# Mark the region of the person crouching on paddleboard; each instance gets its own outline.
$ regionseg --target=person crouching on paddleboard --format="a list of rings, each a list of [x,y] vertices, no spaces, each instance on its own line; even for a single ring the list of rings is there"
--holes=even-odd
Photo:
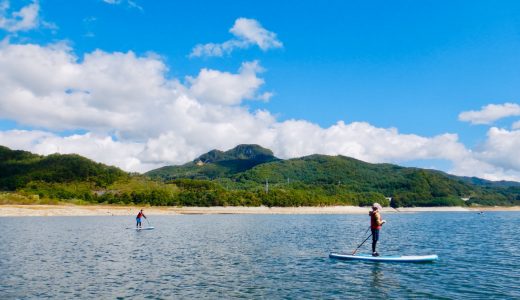
[[[143,212],[143,209],[141,209],[138,214],[136,218],[136,226],[137,228],[141,228],[142,226],[141,222],[141,218],[144,217],[146,220],[146,217]]]
[[[379,232],[382,227],[382,225],[387,222],[385,220],[381,220],[381,216],[380,212],[382,209],[381,205],[375,202],[372,206],[372,211],[369,212],[369,216],[371,217],[371,221],[372,243],[372,256],[379,256],[379,255],[376,250],[376,246],[377,242],[379,239]]]

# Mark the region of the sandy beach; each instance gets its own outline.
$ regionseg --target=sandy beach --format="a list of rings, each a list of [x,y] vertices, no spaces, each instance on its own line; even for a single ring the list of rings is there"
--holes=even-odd
[[[343,206],[309,207],[268,207],[263,206],[259,207],[142,207],[147,215],[168,215],[191,214],[365,214],[369,211],[369,207]],[[135,215],[141,207],[133,206],[83,205],[0,205],[0,217],[27,216],[126,216]],[[427,212],[465,212],[488,211],[520,211],[520,206],[514,207],[480,207],[476,208],[456,207],[426,207],[404,208],[392,209],[394,208],[384,208],[382,213],[404,213]]]

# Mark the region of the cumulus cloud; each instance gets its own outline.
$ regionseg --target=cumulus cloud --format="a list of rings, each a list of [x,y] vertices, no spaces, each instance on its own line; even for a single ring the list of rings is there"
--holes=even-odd
[[[520,170],[520,155],[518,155],[520,147],[520,130],[515,130],[509,131],[509,130],[493,127],[488,130],[486,142],[482,145],[478,156],[480,159],[506,170]]]
[[[469,111],[463,112],[459,114],[459,120],[469,122],[473,124],[490,124],[497,120],[508,117],[513,116],[520,116],[520,105],[513,103],[505,103],[503,104],[491,104],[484,106],[478,111]]]
[[[365,122],[354,122],[346,125],[342,120],[327,128],[323,128],[315,124],[301,120],[291,120],[274,124],[275,134],[273,145],[281,157],[296,157],[318,153],[333,155],[344,155],[375,163],[380,162],[398,162],[421,159],[445,159],[454,160],[464,155],[466,149],[458,140],[457,134],[445,134],[429,138],[411,134],[400,134],[396,128],[379,128]]]
[[[137,157],[139,153],[143,150],[144,146],[139,143],[114,141],[110,136],[105,136],[88,133],[81,135],[74,135],[63,137],[48,132],[38,131],[12,130],[8,131],[0,131],[0,144],[16,149],[22,149],[43,155],[47,155],[55,153],[70,154],[78,154],[109,165],[115,165],[129,171],[140,170],[143,168],[152,168],[157,165],[148,165],[140,161]]]
[[[11,130],[9,131],[0,131],[0,145],[8,146],[14,149],[34,150],[36,145],[40,144],[48,138],[54,136],[54,134],[49,132],[34,130],[29,131],[27,130]]]
[[[227,119],[234,120],[230,115],[247,119],[253,116],[244,108],[232,108],[227,106],[240,104],[244,99],[262,98],[265,94],[259,95],[258,90],[265,81],[257,76],[262,69],[257,62],[244,63],[237,74],[207,69],[203,69],[196,77],[188,77],[186,85],[181,84],[178,80],[166,78],[167,66],[155,55],[137,56],[133,52],[121,53],[107,53],[99,50],[86,54],[80,61],[66,44],[59,44],[46,46],[32,45],[8,45],[0,47],[0,103],[0,118],[11,119],[26,125],[46,128],[52,130],[68,130],[81,129],[98,132],[112,132],[120,138],[141,139],[159,135],[173,128],[189,126],[193,131],[203,124],[218,126]]]
[[[31,30],[37,27],[39,23],[38,13],[40,8],[37,0],[33,1],[33,3],[23,7],[18,11],[14,11],[9,14],[10,2],[6,0],[0,2],[0,29],[3,29],[9,32],[14,32]]]
[[[447,170],[458,175],[477,176],[489,179],[520,180],[520,162],[515,150],[519,148],[520,131],[491,128],[488,133],[487,141],[477,148],[469,149],[459,142],[457,134],[443,134],[431,137],[401,133],[395,128],[379,128],[365,122],[345,123],[341,121],[326,128],[304,120],[279,121],[267,110],[250,111],[242,104],[245,99],[261,99],[271,94],[259,92],[265,81],[260,76],[262,69],[257,61],[247,62],[235,73],[204,69],[194,76],[189,76],[183,81],[168,77],[168,67],[156,54],[138,55],[132,52],[106,52],[99,50],[77,57],[67,44],[40,45],[3,43],[0,50],[0,117],[40,130],[20,130],[0,131],[0,144],[16,149],[22,149],[42,154],[59,153],[77,153],[103,163],[118,166],[128,171],[142,172],[166,165],[185,163],[212,149],[226,150],[243,143],[256,143],[273,150],[279,158],[292,158],[317,153],[348,156],[374,163],[385,162],[399,163],[408,161],[438,159],[452,161],[453,169]],[[63,136],[55,133],[63,130],[81,130],[86,133]]]
[[[232,147],[237,143],[246,142],[254,135],[261,136],[260,128],[265,128],[266,124],[275,120],[268,112],[260,111],[251,113],[246,108],[235,105],[247,98],[254,98],[263,82],[256,74],[262,70],[257,62],[244,63],[237,74],[204,69],[198,76],[190,77],[186,85],[181,84],[178,80],[166,78],[167,66],[155,55],[138,56],[131,52],[123,53],[108,53],[98,50],[84,55],[82,59],[78,58],[65,43],[46,46],[34,45],[4,44],[0,50],[0,118],[13,120],[21,124],[53,131],[82,129],[100,136],[116,136],[119,142],[136,141],[140,143],[143,154],[137,158],[143,161],[155,161],[161,163],[180,163],[214,147]],[[174,141],[178,151],[164,147],[159,149],[158,145],[168,145]],[[143,170],[143,166],[138,166],[131,170]],[[98,161],[110,161],[97,156]],[[126,163],[120,167],[127,167]],[[104,150],[99,155],[103,156]]]
[[[253,19],[240,18],[235,21],[234,25],[229,31],[241,40],[250,44],[254,44],[264,51],[273,48],[281,48],[283,45],[277,38],[275,33],[269,31],[263,28],[259,22]]]
[[[244,18],[238,18],[235,22],[233,26],[229,31],[236,37],[222,43],[215,43],[199,44],[195,46],[190,54],[190,57],[212,56],[216,56],[218,57],[229,54],[236,49],[244,49],[255,45],[264,51],[274,48],[279,48],[283,47],[282,42],[277,39],[276,34],[263,28],[261,24],[257,20]]]
[[[201,101],[219,104],[230,105],[240,104],[243,99],[251,99],[260,98],[265,101],[271,96],[265,94],[261,95],[255,95],[260,86],[264,84],[264,80],[258,77],[257,74],[263,71],[257,61],[249,62],[243,63],[238,74],[234,74],[226,72],[222,72],[215,70],[202,69],[196,78],[188,77],[187,79],[190,84],[190,92],[193,96]]]
[[[84,56],[83,61],[79,62],[77,58],[66,45],[58,44],[45,47],[34,45],[7,45],[0,48],[0,83],[3,87],[0,91],[0,117],[13,119],[25,124],[58,130],[82,128],[92,130],[106,130],[110,128],[118,128],[122,130],[132,130],[136,121],[134,112],[142,108],[147,101],[152,101],[174,91],[174,89],[164,89],[163,85],[172,84],[165,81],[164,74],[166,67],[162,62],[150,57],[137,57],[133,52],[108,54],[101,51],[96,51]]]

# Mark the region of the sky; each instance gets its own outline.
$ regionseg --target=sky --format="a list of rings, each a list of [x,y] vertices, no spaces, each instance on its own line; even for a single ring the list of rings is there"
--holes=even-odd
[[[520,1],[168,1],[122,0],[0,0],[0,145],[46,155],[53,153],[77,153],[99,162],[117,166],[127,171],[142,172],[167,165],[183,164],[212,149],[228,150],[239,144],[258,144],[273,151],[276,156],[285,159],[314,154],[343,155],[374,163],[393,163],[405,166],[436,169],[460,176],[475,176],[491,180],[520,180],[520,17]]]

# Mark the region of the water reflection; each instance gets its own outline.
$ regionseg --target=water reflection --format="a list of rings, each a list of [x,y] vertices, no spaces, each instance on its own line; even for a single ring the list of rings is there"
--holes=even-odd
[[[371,288],[379,290],[384,288],[384,276],[382,268],[380,267],[380,263],[374,263],[371,267]]]

